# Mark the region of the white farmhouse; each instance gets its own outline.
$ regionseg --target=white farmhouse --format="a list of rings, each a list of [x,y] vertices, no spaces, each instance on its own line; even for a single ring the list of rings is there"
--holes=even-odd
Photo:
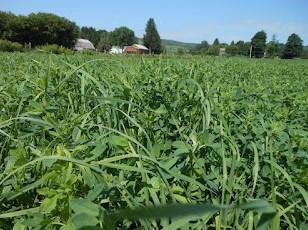
[[[112,46],[111,51],[110,49],[109,53],[114,54],[122,54],[123,53],[123,49],[121,47],[117,46]]]

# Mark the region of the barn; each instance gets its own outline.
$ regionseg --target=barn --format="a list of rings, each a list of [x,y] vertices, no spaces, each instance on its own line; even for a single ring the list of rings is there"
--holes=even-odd
[[[132,44],[134,45],[124,47],[124,53],[131,54],[144,54],[149,53],[149,49],[146,47],[142,45],[138,44]]]
[[[85,39],[77,39],[76,43],[74,47],[74,50],[78,51],[87,50],[95,50],[95,47],[94,46],[89,40]]]

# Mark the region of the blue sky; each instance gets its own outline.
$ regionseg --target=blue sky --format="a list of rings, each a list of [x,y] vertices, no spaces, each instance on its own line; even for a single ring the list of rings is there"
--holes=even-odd
[[[256,32],[263,29],[267,32],[269,41],[274,33],[280,42],[285,42],[288,36],[293,32],[299,34],[306,44],[308,44],[308,0],[196,0],[147,0],[134,0],[126,1],[114,0],[110,1],[100,0],[89,0],[85,1],[71,0],[0,0],[0,10],[5,11],[10,11],[16,14],[26,15],[32,12],[47,12],[54,13],[74,21],[80,26],[91,26],[101,29],[112,30],[117,27],[124,25],[134,30],[137,36],[143,36],[146,21],[151,17],[155,19],[159,32],[162,38],[170,39],[188,42],[199,42],[203,40],[211,42],[217,37],[223,42],[229,42],[233,40],[244,40],[248,41]]]

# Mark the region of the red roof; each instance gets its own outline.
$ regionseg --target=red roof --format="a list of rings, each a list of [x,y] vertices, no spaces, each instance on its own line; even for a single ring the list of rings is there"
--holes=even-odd
[[[135,47],[133,46],[130,46],[126,47],[125,51],[128,52],[136,52],[139,50]]]

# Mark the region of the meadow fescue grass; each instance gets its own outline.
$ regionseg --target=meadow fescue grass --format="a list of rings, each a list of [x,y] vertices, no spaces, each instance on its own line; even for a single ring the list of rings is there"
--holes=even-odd
[[[141,226],[145,229],[265,229],[306,229],[308,216],[308,169],[308,62],[300,60],[252,60],[236,58],[172,57],[152,57],[87,55],[17,54],[0,53],[0,228],[7,229],[80,229],[89,226],[93,229],[135,229]]]

